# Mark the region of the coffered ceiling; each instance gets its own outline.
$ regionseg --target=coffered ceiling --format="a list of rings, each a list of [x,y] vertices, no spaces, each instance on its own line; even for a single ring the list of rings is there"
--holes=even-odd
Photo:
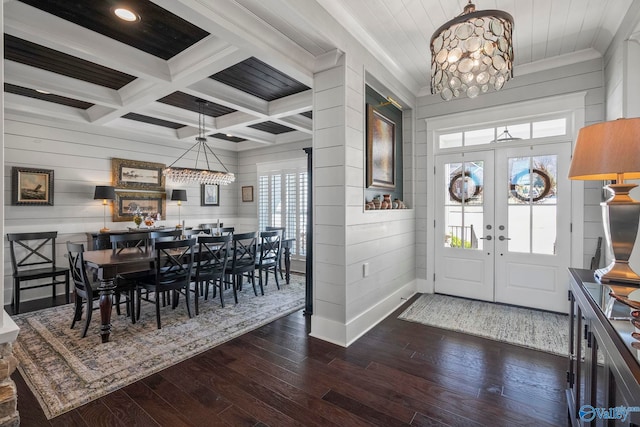
[[[312,88],[313,74],[340,56],[334,52],[348,51],[353,39],[358,40],[415,95],[429,93],[429,38],[436,28],[462,11],[466,0],[202,0],[4,0],[5,62],[5,112],[128,130],[191,143],[198,132],[198,98],[207,101],[205,123],[208,137],[224,149],[239,150],[312,138]],[[632,4],[633,0],[477,0],[477,9],[502,9],[514,15],[514,32],[516,77],[530,65],[573,55],[603,55]],[[113,15],[114,8],[123,4],[131,6],[140,18],[137,22],[124,22]],[[338,24],[347,29],[336,30]]]

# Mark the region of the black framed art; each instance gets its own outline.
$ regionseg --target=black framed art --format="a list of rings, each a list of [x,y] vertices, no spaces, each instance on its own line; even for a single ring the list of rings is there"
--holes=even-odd
[[[366,135],[367,143],[366,147],[367,187],[371,187],[391,189],[395,189],[395,138],[395,122],[383,115],[372,106],[368,104],[367,109],[367,130]]]
[[[215,184],[201,184],[201,206],[219,206],[219,194],[220,188],[219,190],[219,185]]]

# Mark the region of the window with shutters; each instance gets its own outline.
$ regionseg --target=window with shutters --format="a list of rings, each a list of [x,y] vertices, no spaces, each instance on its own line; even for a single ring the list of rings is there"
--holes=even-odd
[[[291,250],[291,256],[304,257],[306,254],[307,198],[307,179],[306,158],[294,161],[265,163],[258,165],[258,208],[259,230],[265,230],[267,226],[285,227],[285,238],[294,239]]]

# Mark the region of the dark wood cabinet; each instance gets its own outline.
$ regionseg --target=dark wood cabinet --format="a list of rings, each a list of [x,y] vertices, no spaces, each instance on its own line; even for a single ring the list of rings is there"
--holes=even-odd
[[[570,338],[567,379],[568,384],[567,393],[569,415],[572,426],[640,426],[640,350],[633,347],[631,342],[637,341],[631,337],[634,327],[630,322],[630,308],[614,300],[609,294],[612,291],[619,295],[627,295],[638,288],[615,284],[600,284],[594,279],[592,270],[570,269],[570,283],[569,298],[571,303],[569,329]]]

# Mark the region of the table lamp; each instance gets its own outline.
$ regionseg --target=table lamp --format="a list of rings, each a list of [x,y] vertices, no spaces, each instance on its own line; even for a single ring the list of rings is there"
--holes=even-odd
[[[187,201],[187,194],[186,190],[178,190],[174,189],[173,191],[172,189],[171,200],[173,201],[177,201],[177,205],[179,210],[179,222],[176,228],[182,228],[181,215],[180,211],[181,207],[182,201]]]
[[[101,199],[103,200],[102,205],[103,203],[103,228],[99,231],[104,234],[110,230],[106,227],[106,208],[109,200],[115,200],[115,192],[114,187],[110,186],[95,186],[94,200]]]
[[[581,128],[576,142],[569,172],[569,178],[573,180],[609,180],[614,181],[603,187],[613,193],[609,199],[601,203],[605,238],[608,247],[613,256],[613,261],[609,266],[595,271],[595,277],[603,283],[612,282],[621,282],[640,285],[640,277],[630,268],[629,261],[635,242],[640,220],[640,202],[633,200],[628,193],[638,185],[625,183],[625,179],[640,179],[640,118],[609,121]]]

